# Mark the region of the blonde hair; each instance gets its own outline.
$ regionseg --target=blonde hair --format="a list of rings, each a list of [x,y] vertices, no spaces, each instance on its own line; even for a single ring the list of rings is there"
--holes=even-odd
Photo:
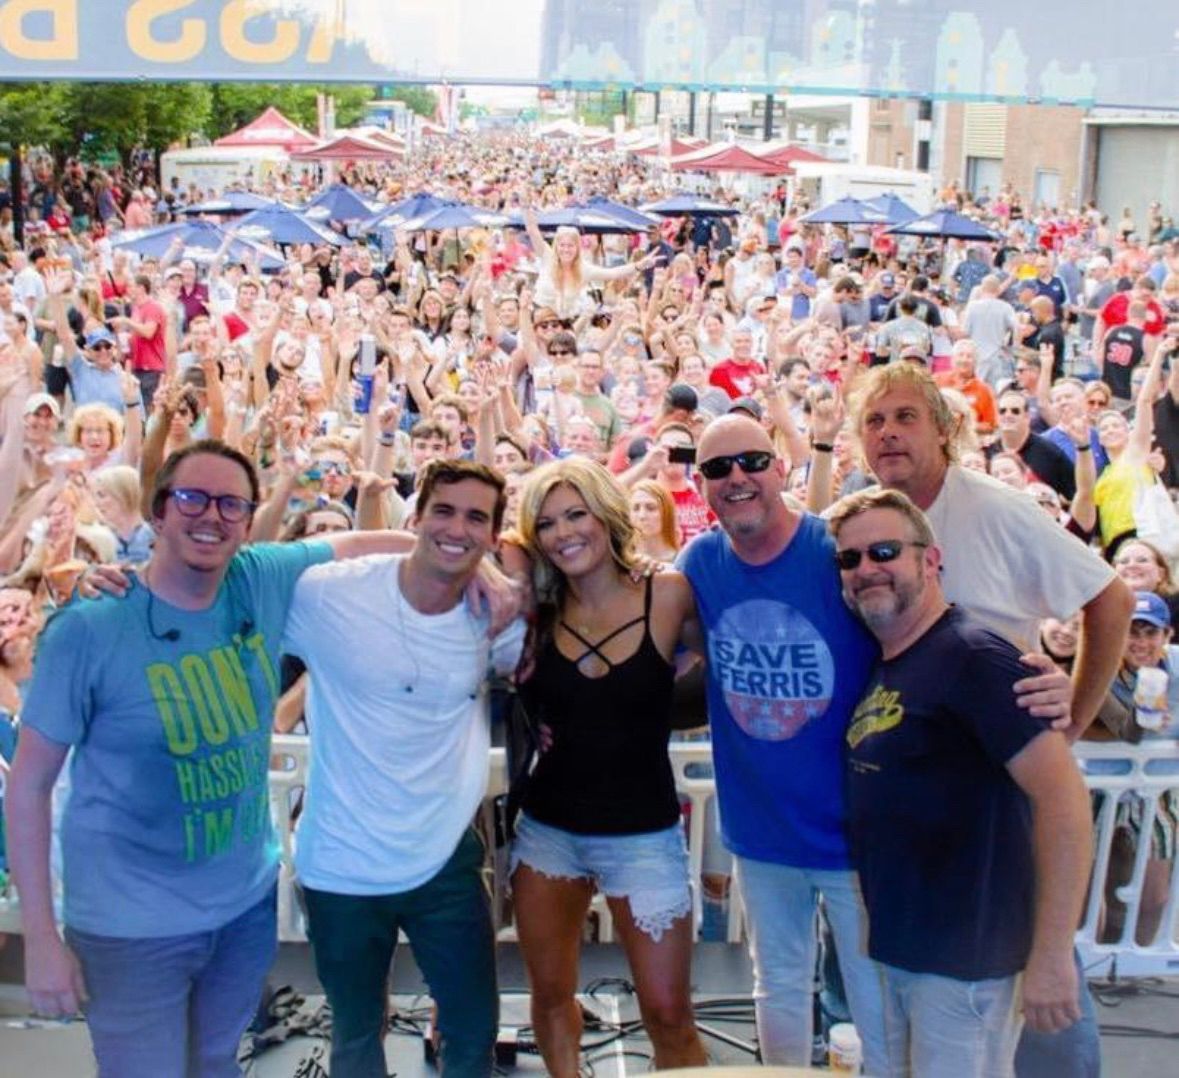
[[[881,397],[898,390],[913,390],[924,398],[938,432],[943,438],[943,453],[948,463],[956,463],[959,451],[958,438],[962,421],[930,374],[924,367],[908,361],[870,368],[851,397],[851,411],[855,431],[862,444],[864,419],[869,406]]]
[[[630,518],[629,500],[623,487],[606,468],[586,458],[570,457],[546,463],[530,474],[521,492],[518,514],[518,530],[532,559],[535,594],[539,607],[552,619],[563,605],[566,585],[564,577],[552,564],[542,550],[536,526],[543,502],[554,489],[566,485],[582,498],[588,510],[607,530],[611,556],[620,572],[629,573],[637,568],[637,535]]]
[[[95,488],[103,491],[115,499],[125,511],[139,511],[141,500],[141,484],[139,472],[136,468],[126,465],[118,465],[100,470],[90,477],[89,481]]]
[[[117,448],[122,443],[123,429],[123,421],[121,416],[107,405],[99,403],[90,403],[79,406],[75,409],[68,426],[68,442],[75,447],[80,446],[82,426],[88,421],[99,420],[108,426],[111,436],[111,450]]]
[[[641,479],[630,488],[630,498],[632,502],[635,494],[644,493],[652,497],[658,503],[660,516],[660,531],[659,536],[664,545],[673,550],[679,550],[681,545],[678,524],[676,518],[674,501],[669,491],[655,479]]]

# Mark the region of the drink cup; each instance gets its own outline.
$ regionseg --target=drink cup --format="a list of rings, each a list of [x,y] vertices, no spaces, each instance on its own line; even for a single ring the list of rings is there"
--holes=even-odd
[[[1140,727],[1147,730],[1159,730],[1169,721],[1167,696],[1168,682],[1168,675],[1166,670],[1160,667],[1143,667],[1138,670],[1134,698],[1136,719]]]
[[[828,1061],[830,1072],[838,1074],[858,1075],[861,1071],[862,1059],[862,1043],[854,1025],[847,1023],[839,1023],[830,1028],[828,1036]]]

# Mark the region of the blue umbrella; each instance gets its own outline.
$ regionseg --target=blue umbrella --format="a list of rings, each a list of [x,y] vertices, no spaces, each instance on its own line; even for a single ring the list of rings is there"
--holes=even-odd
[[[183,246],[179,257],[199,262],[210,262],[232,233],[213,223],[196,219],[140,230],[126,231],[113,238],[112,245],[114,249],[127,250],[145,257],[161,258],[172,249],[177,238]],[[279,272],[286,263],[271,250],[247,238],[232,238],[226,252],[227,257],[234,261],[246,261],[257,257],[260,269]]]
[[[218,197],[205,200],[182,208],[178,211],[186,215],[231,216],[249,213],[255,210],[280,205],[275,199],[265,197],[249,191],[230,190]]]
[[[447,229],[476,228],[492,228],[501,227],[509,223],[509,219],[504,215],[479,207],[456,202],[445,202],[444,204],[417,217],[407,220],[403,226],[406,231],[435,231]]]
[[[359,224],[359,230],[365,232],[381,230],[391,230],[401,226],[408,220],[418,217],[447,204],[446,200],[427,193],[419,193],[385,207],[380,212]]]
[[[284,206],[255,210],[241,219],[234,228],[235,234],[246,238],[283,245],[308,243],[318,245],[343,246],[347,241],[332,229],[309,220],[297,212]]]
[[[379,204],[365,200],[351,188],[340,182],[328,186],[315,197],[303,211],[306,216],[313,220],[323,221],[327,220],[345,222],[369,219],[380,208]]]
[[[653,224],[657,224],[658,220],[650,214],[644,213],[634,207],[614,201],[604,196],[597,195],[590,198],[585,202],[586,207],[596,211],[616,218],[625,223],[633,225],[637,228],[648,228]]]
[[[561,227],[573,227],[584,233],[596,235],[627,233],[642,233],[658,223],[658,219],[651,219],[642,224],[632,224],[596,208],[578,204],[538,213],[537,222],[542,231],[553,231]],[[509,214],[508,222],[513,227],[525,227],[523,214]]]
[[[639,207],[640,211],[665,217],[695,216],[710,217],[739,216],[739,210],[731,206],[721,203],[687,194],[679,194],[655,202],[647,203]]]
[[[892,227],[887,230],[890,234],[915,236],[933,238],[955,238],[980,241],[996,241],[1001,238],[998,234],[978,223],[972,219],[956,212],[941,210]]]
[[[864,204],[884,214],[888,224],[893,225],[904,224],[918,217],[919,213],[893,192],[889,192],[864,200]]]
[[[826,206],[803,216],[800,221],[810,224],[836,224],[879,225],[890,223],[885,213],[853,197],[846,196]]]

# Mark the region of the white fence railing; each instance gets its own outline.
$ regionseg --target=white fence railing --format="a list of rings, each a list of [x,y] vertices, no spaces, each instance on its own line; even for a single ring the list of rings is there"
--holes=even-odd
[[[1115,971],[1122,976],[1179,975],[1179,876],[1173,856],[1165,868],[1169,882],[1157,932],[1152,940],[1136,941],[1136,927],[1144,906],[1144,887],[1149,871],[1156,876],[1160,866],[1151,864],[1153,831],[1174,827],[1163,798],[1168,795],[1179,804],[1179,742],[1155,741],[1136,746],[1117,743],[1080,742],[1074,750],[1094,798],[1095,828],[1094,873],[1077,941],[1085,967],[1094,975]],[[306,938],[291,865],[295,835],[291,824],[292,812],[307,782],[308,740],[298,736],[275,736],[270,799],[283,850],[278,893],[278,933],[281,941],[299,941]],[[711,765],[711,745],[706,741],[672,742],[669,755],[685,811],[695,922],[699,926],[702,912],[701,877],[707,845],[714,863],[720,839],[709,831],[707,821],[715,816],[715,786]],[[1105,888],[1119,815],[1119,803],[1137,801],[1133,869],[1129,880],[1115,892],[1126,908],[1121,938],[1099,943],[1106,916]],[[507,790],[503,749],[491,750],[487,803]],[[727,939],[733,943],[743,938],[743,912],[736,889],[732,889],[728,908]],[[19,911],[14,899],[0,900],[0,932],[20,932]],[[607,907],[599,902],[600,939],[613,939]],[[514,938],[514,929],[509,921],[498,926],[501,938]],[[1156,881],[1151,893],[1160,894]]]

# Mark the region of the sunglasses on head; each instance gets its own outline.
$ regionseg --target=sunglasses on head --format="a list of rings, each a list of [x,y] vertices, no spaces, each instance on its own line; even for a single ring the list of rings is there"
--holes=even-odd
[[[835,559],[838,568],[843,571],[852,571],[860,565],[865,553],[870,561],[877,564],[887,563],[897,559],[904,548],[910,546],[922,548],[929,545],[923,542],[895,540],[884,540],[869,544],[866,548],[847,548],[836,552]]]
[[[766,471],[775,457],[770,451],[758,451],[754,450],[730,455],[723,455],[710,458],[698,464],[698,469],[705,478],[712,480],[724,478],[730,475],[734,464],[739,465],[744,474],[754,474]]]

